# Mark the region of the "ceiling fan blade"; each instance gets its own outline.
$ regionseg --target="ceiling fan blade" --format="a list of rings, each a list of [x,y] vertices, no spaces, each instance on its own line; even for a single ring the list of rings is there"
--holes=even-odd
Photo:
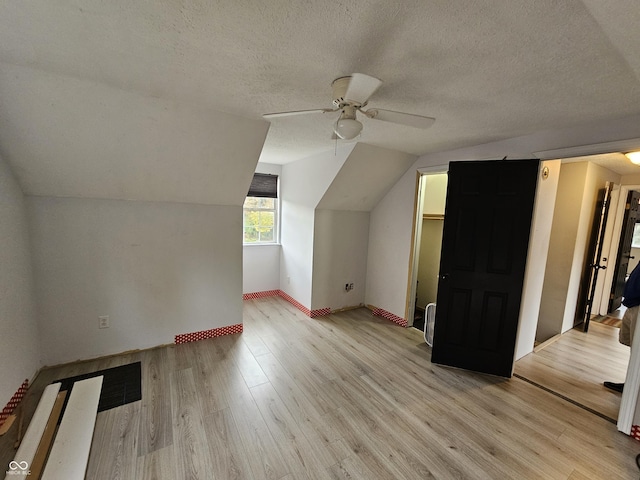
[[[380,109],[371,109],[363,112],[368,117],[374,119],[408,126],[422,129],[426,129],[432,126],[435,121],[435,118],[428,117]]]
[[[291,116],[308,114],[319,113],[331,113],[339,110],[327,109],[314,109],[312,110],[292,111],[286,112],[282,112],[262,114],[263,118],[275,118]]]
[[[359,104],[364,105],[371,96],[379,88],[382,83],[382,81],[374,77],[359,73],[354,73],[352,75],[344,97],[345,100]]]

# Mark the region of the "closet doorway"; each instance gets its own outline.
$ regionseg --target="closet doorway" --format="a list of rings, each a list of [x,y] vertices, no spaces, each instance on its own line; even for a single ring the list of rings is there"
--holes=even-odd
[[[414,284],[415,292],[413,312],[413,326],[421,331],[424,329],[425,311],[427,305],[436,302],[437,294],[440,259],[448,177],[446,173],[438,173],[436,174],[422,174],[419,180],[420,184],[419,192],[420,198],[419,209],[420,213],[419,220],[416,224],[417,233],[417,239],[419,247],[416,252],[414,271],[415,280]]]

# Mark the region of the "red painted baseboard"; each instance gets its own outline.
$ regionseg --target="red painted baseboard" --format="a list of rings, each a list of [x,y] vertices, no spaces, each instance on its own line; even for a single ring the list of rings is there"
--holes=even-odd
[[[328,307],[319,309],[311,310],[306,307],[282,290],[270,290],[268,291],[248,293],[243,294],[243,300],[249,300],[263,298],[273,296],[279,296],[289,302],[306,315],[312,318],[320,317],[331,314],[331,308]]]
[[[6,420],[13,412],[17,407],[24,397],[29,386],[29,380],[25,379],[21,386],[9,401],[0,414],[0,426],[2,426]]]
[[[243,294],[243,300],[247,300],[256,299],[274,296],[279,296],[281,291],[279,290],[271,290],[267,291],[263,291],[259,292],[247,293]]]
[[[372,311],[373,315],[380,316],[389,320],[403,327],[407,327],[408,323],[407,320],[392,313],[380,308],[375,307]]]
[[[243,329],[243,324],[235,324],[237,325],[232,325],[208,330],[190,333],[175,335],[175,344],[180,344],[227,335],[242,333]]]

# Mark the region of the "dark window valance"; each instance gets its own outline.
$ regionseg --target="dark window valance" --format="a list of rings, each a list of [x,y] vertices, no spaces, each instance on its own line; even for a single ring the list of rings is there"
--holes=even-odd
[[[247,196],[254,197],[260,197],[277,198],[277,183],[278,177],[277,175],[267,174],[255,173]]]

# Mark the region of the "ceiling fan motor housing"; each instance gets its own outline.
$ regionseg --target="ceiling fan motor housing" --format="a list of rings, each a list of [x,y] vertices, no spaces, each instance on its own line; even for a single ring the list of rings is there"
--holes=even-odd
[[[352,76],[346,76],[344,77],[340,77],[336,79],[332,82],[333,98],[333,105],[337,108],[341,108],[349,104],[344,98]]]

